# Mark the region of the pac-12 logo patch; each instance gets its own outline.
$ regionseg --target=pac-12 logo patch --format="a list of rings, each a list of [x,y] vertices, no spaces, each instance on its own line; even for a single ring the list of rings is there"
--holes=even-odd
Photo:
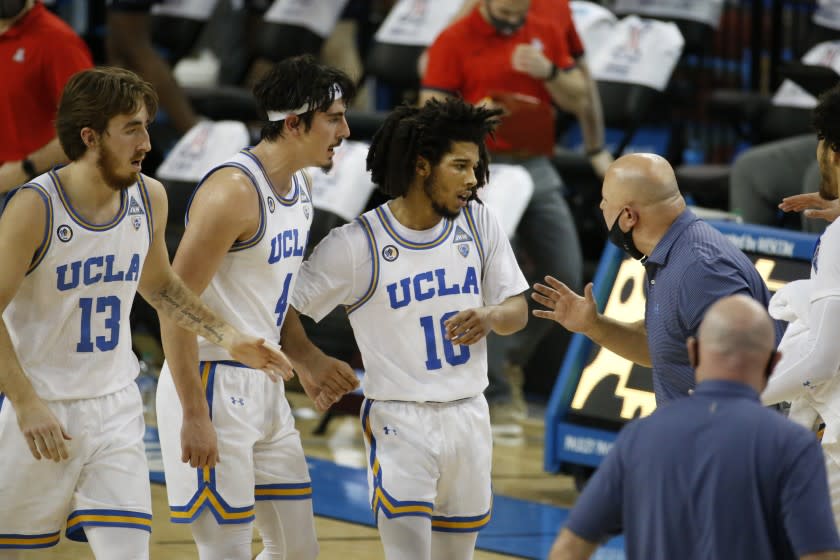
[[[135,230],[139,230],[142,224],[142,220],[140,216],[133,216],[132,219],[132,224]]]
[[[393,245],[386,245],[382,250],[382,255],[385,260],[389,262],[393,262],[397,259],[399,255],[399,250]]]
[[[273,198],[271,197],[267,197],[267,206],[270,213],[274,213],[275,209],[275,202]]]
[[[465,258],[469,255],[470,248],[469,244],[463,243],[458,245],[458,250],[461,255]]]
[[[71,240],[73,236],[73,231],[68,225],[64,224],[57,228],[57,236],[59,240],[63,242],[67,242]]]

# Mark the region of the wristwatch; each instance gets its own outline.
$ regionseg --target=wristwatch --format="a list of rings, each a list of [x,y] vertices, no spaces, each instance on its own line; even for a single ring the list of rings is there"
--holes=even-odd
[[[21,161],[21,166],[24,172],[27,176],[27,180],[31,180],[38,174],[34,164],[30,159],[26,158]]]

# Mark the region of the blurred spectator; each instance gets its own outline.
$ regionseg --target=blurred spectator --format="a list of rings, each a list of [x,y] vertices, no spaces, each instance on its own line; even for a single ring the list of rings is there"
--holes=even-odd
[[[86,45],[69,26],[35,0],[8,0],[0,3],[0,74],[3,84],[0,88],[0,161],[0,193],[4,193],[67,159],[56,137],[54,121],[60,95],[69,77],[78,71],[92,66],[92,57]]]
[[[597,174],[602,177],[613,157],[604,148],[603,124],[598,93],[583,57],[583,45],[576,34],[567,0],[484,0],[444,30],[428,50],[428,64],[422,80],[420,104],[431,98],[460,95],[470,103],[486,103],[489,99],[525,95],[545,108],[546,118],[529,120],[527,136],[550,135],[548,151],[553,149],[553,104],[575,115],[580,123],[588,156]],[[582,255],[574,220],[563,197],[561,179],[545,153],[532,153],[520,144],[524,138],[505,137],[504,123],[487,145],[494,155],[494,162],[523,164],[533,178],[534,192],[517,231],[520,245],[532,259],[533,276],[540,279],[549,274],[559,273],[567,285],[580,287],[582,282]],[[490,385],[486,393],[496,434],[516,436],[523,432],[516,422],[526,414],[521,393],[522,368],[551,326],[539,321],[531,321],[526,329],[508,341],[491,335],[488,340],[488,354]],[[517,116],[509,116],[505,122],[515,121]]]
[[[107,18],[108,31],[106,44],[109,62],[133,70],[152,84],[159,96],[161,106],[166,112],[173,126],[179,133],[184,134],[198,122],[198,118],[186,96],[175,80],[170,67],[152,45],[150,25],[151,19],[150,12],[153,4],[159,3],[159,0],[109,0]],[[186,0],[190,3],[208,5],[207,16],[212,10],[216,0]]]

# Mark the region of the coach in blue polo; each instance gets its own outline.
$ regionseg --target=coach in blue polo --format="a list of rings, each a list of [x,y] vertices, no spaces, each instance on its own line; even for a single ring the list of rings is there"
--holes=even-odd
[[[533,311],[535,316],[554,320],[572,332],[582,333],[598,344],[635,363],[652,368],[654,388],[657,404],[686,395],[694,386],[694,372],[689,363],[684,340],[694,335],[707,308],[720,298],[735,294],[743,294],[753,298],[766,308],[770,298],[766,285],[749,259],[720,232],[700,219],[688,208],[679,190],[672,167],[663,157],[653,154],[638,153],[620,157],[608,169],[602,187],[601,209],[609,232],[609,239],[635,258],[641,260],[646,270],[645,287],[646,303],[644,320],[631,323],[615,320],[598,313],[590,284],[586,285],[583,298],[554,277],[546,277],[546,284],[535,284],[532,298],[547,308]],[[783,333],[781,325],[775,325],[777,343]]]
[[[833,518],[822,451],[814,434],[760,403],[759,396],[779,356],[775,349],[773,322],[763,307],[747,296],[729,296],[710,306],[696,337],[688,340],[688,352],[696,366],[697,387],[692,396],[665,404],[648,417],[631,422],[622,430],[610,452],[584,489],[552,549],[550,560],[586,560],[609,534],[624,532],[627,560],[719,559],[723,560],[788,559],[827,560],[840,558],[840,542]]]

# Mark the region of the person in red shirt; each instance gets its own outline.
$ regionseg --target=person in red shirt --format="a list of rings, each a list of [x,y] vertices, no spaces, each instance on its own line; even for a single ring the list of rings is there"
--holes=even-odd
[[[11,0],[0,3],[0,74],[3,84],[0,90],[0,195],[67,159],[57,139],[53,123],[61,92],[69,78],[78,71],[92,67],[92,57],[86,45],[67,24],[50,12],[39,2],[32,0]]]
[[[504,122],[489,145],[495,162],[516,163],[525,167],[533,178],[534,192],[517,230],[517,235],[534,264],[533,277],[538,278],[557,273],[564,276],[563,282],[578,286],[582,283],[582,254],[573,218],[562,194],[562,181],[547,156],[528,152],[520,143],[538,134],[553,140],[553,108],[557,107],[574,115],[581,126],[586,152],[595,172],[602,177],[613,158],[604,147],[604,134],[599,95],[583,57],[583,47],[575,29],[567,0],[479,0],[468,13],[443,30],[428,50],[428,58],[420,95],[421,105],[429,99],[458,95],[473,104],[486,103],[515,94],[524,95],[541,103],[546,119],[533,119],[527,123],[529,133],[518,137],[507,136]],[[520,390],[511,384],[509,378],[521,379],[524,366],[548,329],[533,320],[517,337],[487,339],[490,385],[486,393],[496,436],[519,436],[523,430],[516,422],[525,412]]]

